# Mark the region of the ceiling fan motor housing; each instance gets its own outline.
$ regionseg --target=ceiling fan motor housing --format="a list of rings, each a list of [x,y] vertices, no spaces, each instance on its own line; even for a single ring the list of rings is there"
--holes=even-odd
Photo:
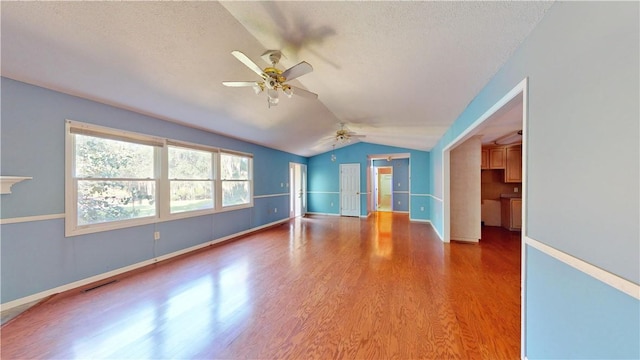
[[[268,50],[263,53],[261,57],[266,61],[272,64],[273,65],[277,64],[280,60],[282,55],[281,51],[277,50]]]
[[[233,87],[252,87],[257,95],[266,89],[268,93],[268,103],[270,108],[278,103],[278,93],[281,89],[286,96],[291,97],[295,93],[302,97],[317,99],[317,95],[304,89],[298,88],[285,83],[288,80],[293,80],[314,70],[309,63],[303,61],[285,70],[281,70],[276,67],[282,55],[279,50],[269,50],[262,54],[263,59],[271,62],[271,65],[263,69],[251,60],[250,58],[240,51],[234,50],[231,54],[246,66],[261,77],[262,81],[253,82],[251,81],[235,81],[223,82],[223,85]]]

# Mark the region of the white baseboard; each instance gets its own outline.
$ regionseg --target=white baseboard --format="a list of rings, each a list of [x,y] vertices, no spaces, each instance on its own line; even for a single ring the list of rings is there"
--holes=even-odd
[[[432,227],[434,231],[437,235],[439,239],[443,242],[444,242],[444,238],[438,231],[437,227],[431,223]]]
[[[414,222],[425,223],[432,224],[430,220],[426,219],[418,219],[410,218],[409,220],[410,222]]]
[[[53,295],[84,286],[105,279],[112,277],[146,266],[197,250],[216,244],[224,242],[243,235],[283,223],[290,220],[287,218],[230,235],[203,243],[168,254],[160,256],[134,264],[117,269],[80,280],[51,289],[1,304],[0,305],[0,310],[4,311],[15,307],[43,299],[49,296]]]
[[[340,216],[340,214],[333,213],[329,213],[313,212],[308,212],[305,214],[314,215],[332,216]]]
[[[452,234],[451,239],[453,241],[461,242],[478,243],[479,241],[479,239],[475,238],[470,238],[454,237]]]

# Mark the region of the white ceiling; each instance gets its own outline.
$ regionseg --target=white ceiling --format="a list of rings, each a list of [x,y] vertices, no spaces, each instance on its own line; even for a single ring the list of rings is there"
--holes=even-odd
[[[552,2],[190,2],[7,2],[1,4],[1,74],[6,77],[90,99],[305,156],[310,156],[331,150],[331,137],[344,121],[351,131],[367,136],[361,141],[428,151],[481,89],[501,67],[541,19]],[[259,56],[267,49],[283,50],[282,70],[304,60],[312,64],[315,71],[292,81],[295,85],[317,93],[319,100],[283,97],[278,106],[268,109],[265,94],[255,95],[250,88],[229,88],[220,84],[224,80],[258,80],[257,76],[229,53],[239,49],[261,66],[268,65]]]

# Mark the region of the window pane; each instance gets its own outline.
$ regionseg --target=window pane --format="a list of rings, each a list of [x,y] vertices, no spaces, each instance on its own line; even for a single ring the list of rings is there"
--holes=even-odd
[[[171,203],[170,207],[172,213],[184,212],[189,211],[207,209],[211,209],[214,207],[213,196],[213,181],[171,181]]]
[[[223,181],[222,184],[222,191],[223,197],[222,202],[223,206],[227,206],[244,204],[248,204],[250,202],[249,181]]]
[[[235,155],[226,154],[222,153],[221,156],[221,179],[226,180],[249,180],[249,158]]]
[[[75,177],[118,178],[154,178],[154,147],[149,145],[144,145],[114,140],[82,135],[75,135],[75,166]]]
[[[209,152],[177,147],[168,147],[168,161],[169,165],[168,170],[170,179],[212,179],[212,158],[213,154]]]
[[[121,220],[152,216],[156,215],[155,194],[155,181],[151,180],[141,181],[103,181],[81,180],[78,184],[78,195],[77,222],[78,226]]]

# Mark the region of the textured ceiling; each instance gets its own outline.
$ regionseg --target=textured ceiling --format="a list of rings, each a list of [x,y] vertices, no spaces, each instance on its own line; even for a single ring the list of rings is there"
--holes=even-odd
[[[305,156],[311,156],[331,149],[331,137],[343,121],[351,131],[367,136],[362,141],[428,151],[479,91],[492,77],[537,24],[550,6],[550,2],[113,2],[3,2],[1,16],[2,76],[56,90]],[[315,71],[292,81],[295,85],[317,93],[320,99],[282,98],[278,107],[268,108],[265,94],[256,96],[250,88],[230,88],[220,85],[223,80],[258,80],[257,76],[230,54],[232,50],[241,50],[262,67],[268,65],[259,56],[267,49],[283,50],[282,69],[304,60],[312,64]]]

